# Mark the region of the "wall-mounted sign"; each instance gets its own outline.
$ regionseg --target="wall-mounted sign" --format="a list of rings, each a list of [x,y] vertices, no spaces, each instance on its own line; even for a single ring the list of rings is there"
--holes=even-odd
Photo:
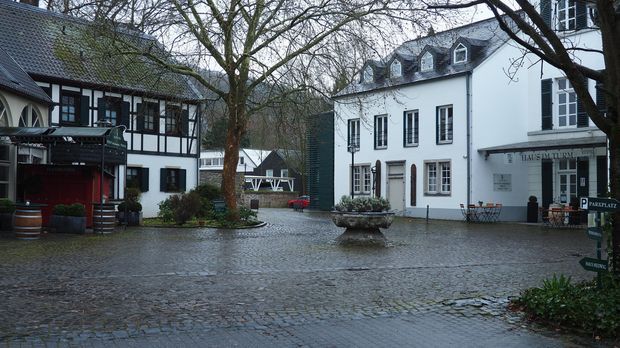
[[[574,151],[567,151],[563,152],[547,152],[525,153],[520,154],[522,161],[539,161],[545,159],[561,159],[576,158]]]
[[[511,174],[493,174],[493,187],[494,191],[499,192],[512,192]]]
[[[504,159],[504,164],[513,164],[514,162],[514,154],[512,153],[506,153]]]

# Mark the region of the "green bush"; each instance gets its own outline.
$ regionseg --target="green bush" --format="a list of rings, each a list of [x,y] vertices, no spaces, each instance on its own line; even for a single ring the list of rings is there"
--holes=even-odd
[[[201,207],[201,200],[199,195],[195,192],[189,192],[187,193],[175,194],[168,198],[169,202],[164,204],[165,208],[170,210],[164,214],[170,214],[173,220],[179,225],[181,225],[196,216]],[[162,213],[162,205],[160,202],[160,213]],[[165,221],[171,221],[169,220],[165,220],[163,216],[159,216]]]
[[[336,210],[342,212],[377,212],[388,211],[390,208],[390,203],[385,199],[381,197],[362,197],[352,198],[348,196],[342,196],[340,201],[335,207]]]
[[[15,207],[13,203],[10,199],[5,198],[1,198],[0,201],[0,213],[13,213],[15,209]]]
[[[541,288],[526,289],[514,303],[519,306],[534,319],[540,320],[555,326],[562,326],[597,335],[616,336],[620,334],[620,280],[614,279],[607,274],[603,279],[603,289],[598,289],[594,281],[572,284],[570,277],[560,276],[554,276],[550,279],[544,281]]]
[[[158,204],[159,208],[158,217],[163,220],[161,221],[167,222],[171,222],[174,218],[174,214],[172,206],[171,198],[172,196],[165,199],[167,200],[162,201]]]
[[[194,191],[199,194],[201,198],[205,198],[210,201],[217,199],[221,197],[221,190],[218,186],[209,184],[201,184],[196,187],[193,191]]]
[[[70,205],[60,204],[54,206],[53,211],[53,215],[64,216],[82,217],[86,216],[85,206],[79,203],[75,203]]]
[[[119,212],[123,212],[127,209],[128,212],[141,212],[142,210],[142,206],[139,202],[129,201],[122,201],[118,206],[118,210]]]
[[[140,201],[141,193],[140,189],[135,187],[127,187],[126,191],[125,200],[128,201],[134,202],[138,202]]]

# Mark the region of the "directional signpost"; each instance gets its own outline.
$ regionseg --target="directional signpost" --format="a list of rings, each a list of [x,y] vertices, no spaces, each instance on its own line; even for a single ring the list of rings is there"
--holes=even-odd
[[[587,209],[589,213],[587,234],[589,238],[596,240],[597,259],[586,257],[580,260],[580,263],[585,270],[596,272],[598,273],[598,287],[601,288],[601,272],[608,271],[608,260],[601,260],[601,242],[603,238],[603,229],[601,226],[601,213],[620,211],[620,202],[615,199],[611,198],[581,197],[581,209]],[[593,212],[592,216],[589,214]]]

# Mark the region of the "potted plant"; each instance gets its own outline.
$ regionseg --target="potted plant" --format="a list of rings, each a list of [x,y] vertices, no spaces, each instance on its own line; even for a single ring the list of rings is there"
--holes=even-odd
[[[75,203],[70,205],[59,204],[54,206],[51,221],[52,228],[55,228],[56,232],[67,233],[81,234],[85,233],[86,227],[86,215],[85,206],[79,203]]]
[[[12,201],[6,198],[2,198],[0,201],[0,231],[12,231],[13,219],[13,212],[15,211],[15,207]]]
[[[337,238],[337,242],[342,245],[370,245],[385,246],[386,242],[385,237],[379,228],[389,228],[393,220],[394,213],[389,212],[390,206],[389,202],[385,199],[381,197],[365,197],[351,198],[347,196],[343,196],[332,213],[332,220],[336,226],[346,228],[345,232]]]
[[[125,223],[129,226],[138,226],[142,224],[142,206],[139,202],[141,191],[137,188],[133,187],[129,187],[126,191],[126,199],[118,205],[119,221]]]

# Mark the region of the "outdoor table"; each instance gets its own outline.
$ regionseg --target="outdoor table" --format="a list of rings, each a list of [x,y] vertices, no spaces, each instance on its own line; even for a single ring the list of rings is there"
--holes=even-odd
[[[479,205],[469,204],[466,209],[464,204],[460,204],[461,210],[463,214],[465,221],[470,222],[497,222],[498,219],[501,212],[502,204],[487,203],[486,205]]]
[[[543,221],[547,226],[556,228],[569,227],[575,227],[580,225],[580,215],[583,209],[565,208],[556,208],[541,209]]]

